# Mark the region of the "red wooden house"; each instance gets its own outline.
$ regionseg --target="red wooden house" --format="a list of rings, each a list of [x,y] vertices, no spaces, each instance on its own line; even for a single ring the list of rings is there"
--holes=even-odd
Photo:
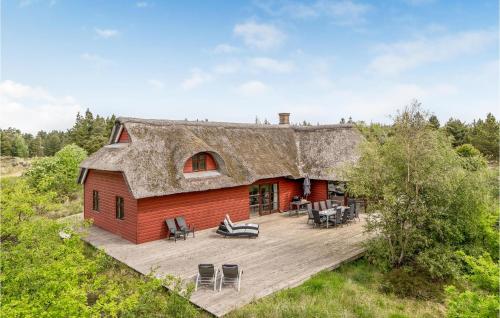
[[[307,175],[311,180],[311,201],[325,200],[329,195],[329,182],[343,180],[340,171],[342,166],[357,159],[356,148],[362,138],[356,128],[351,125],[294,126],[288,124],[288,114],[280,114],[280,125],[272,125],[135,119],[131,118],[119,118],[113,130],[110,143],[86,159],[81,165],[79,180],[84,186],[84,218],[94,220],[94,225],[119,235],[135,243],[141,243],[166,237],[165,219],[181,215],[198,230],[217,226],[227,212],[235,222],[254,216],[288,210],[291,198],[302,194],[303,178]]]

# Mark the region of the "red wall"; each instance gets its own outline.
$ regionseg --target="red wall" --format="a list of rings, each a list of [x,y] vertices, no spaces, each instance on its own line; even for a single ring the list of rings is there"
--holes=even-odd
[[[113,172],[90,170],[85,180],[84,193],[84,215],[85,219],[93,219],[95,225],[137,243],[137,201],[132,196],[121,172]],[[124,198],[125,218],[121,220],[115,218],[115,196],[120,196]],[[99,212],[92,211],[93,190],[99,191]]]
[[[129,138],[129,136],[127,131],[124,127],[123,129],[118,140],[119,143],[123,143],[122,142],[126,143],[130,141]]]
[[[215,170],[217,169],[217,165],[215,161],[211,155],[207,153],[205,153],[206,157],[206,170]],[[183,171],[184,173],[188,173],[193,172],[192,167],[192,158],[189,158],[186,162]]]
[[[322,201],[328,199],[327,185],[327,181],[323,180],[311,180],[311,194],[308,198],[309,201],[313,202]]]
[[[84,199],[84,215],[86,219],[92,218],[95,225],[121,236],[135,243],[141,243],[165,238],[167,234],[165,219],[183,215],[188,223],[193,225],[197,231],[218,226],[227,213],[236,222],[249,219],[249,185],[213,190],[169,195],[134,200],[121,173],[90,170],[85,182]],[[287,211],[292,197],[296,195],[302,196],[302,181],[283,178],[258,180],[255,184],[272,183],[278,183],[279,199],[279,211]],[[312,180],[311,185],[312,189],[311,200],[326,200],[326,181]],[[115,195],[123,196],[125,200],[125,220],[119,220],[115,218]],[[100,200],[100,212],[92,212],[92,190],[99,190]]]

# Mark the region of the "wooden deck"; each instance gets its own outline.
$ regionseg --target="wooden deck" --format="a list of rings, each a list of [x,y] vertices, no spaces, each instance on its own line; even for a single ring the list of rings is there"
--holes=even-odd
[[[136,245],[108,232],[94,226],[90,230],[86,240],[93,245],[104,249],[106,253],[145,275],[153,268],[157,268],[157,274],[172,274],[187,280],[194,280],[198,263],[212,263],[219,267],[224,263],[239,264],[243,270],[241,291],[239,292],[229,286],[223,288],[221,292],[215,292],[207,288],[201,288],[191,296],[191,302],[217,316],[221,316],[256,299],[260,298],[282,289],[296,286],[321,270],[336,268],[342,263],[359,257],[364,251],[360,243],[368,237],[363,231],[363,214],[360,221],[342,227],[325,229],[313,229],[311,225],[306,225],[306,216],[290,217],[280,213],[251,219],[252,223],[260,223],[260,235],[257,239],[234,238],[222,238],[212,229],[197,232],[195,238],[190,237],[185,241],[162,240]]]

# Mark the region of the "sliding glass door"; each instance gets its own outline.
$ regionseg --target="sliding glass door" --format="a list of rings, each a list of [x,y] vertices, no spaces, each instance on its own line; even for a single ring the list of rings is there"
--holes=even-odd
[[[251,185],[249,188],[249,199],[250,213],[252,216],[269,214],[274,211],[278,210],[278,186],[275,182],[275,184],[269,184]]]

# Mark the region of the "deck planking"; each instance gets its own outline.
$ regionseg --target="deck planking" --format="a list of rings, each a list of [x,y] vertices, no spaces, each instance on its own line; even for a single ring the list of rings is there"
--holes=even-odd
[[[212,263],[219,267],[224,263],[240,265],[243,271],[240,293],[230,287],[224,287],[220,293],[207,288],[201,288],[191,296],[190,301],[218,317],[258,299],[285,288],[295,287],[322,270],[333,269],[345,262],[360,257],[364,251],[361,243],[369,237],[363,232],[364,216],[357,222],[342,227],[313,229],[311,225],[306,223],[307,216],[291,217],[284,214],[273,214],[252,219],[251,222],[260,224],[260,235],[257,239],[239,238],[224,238],[215,233],[215,228],[196,232],[196,238],[189,237],[186,241],[160,240],[136,245],[118,236],[94,226],[89,231],[85,239],[91,244],[102,249],[109,255],[141,273],[148,274],[154,267],[158,276],[169,274],[181,277],[184,281],[193,281],[197,271],[197,265],[201,263]]]

